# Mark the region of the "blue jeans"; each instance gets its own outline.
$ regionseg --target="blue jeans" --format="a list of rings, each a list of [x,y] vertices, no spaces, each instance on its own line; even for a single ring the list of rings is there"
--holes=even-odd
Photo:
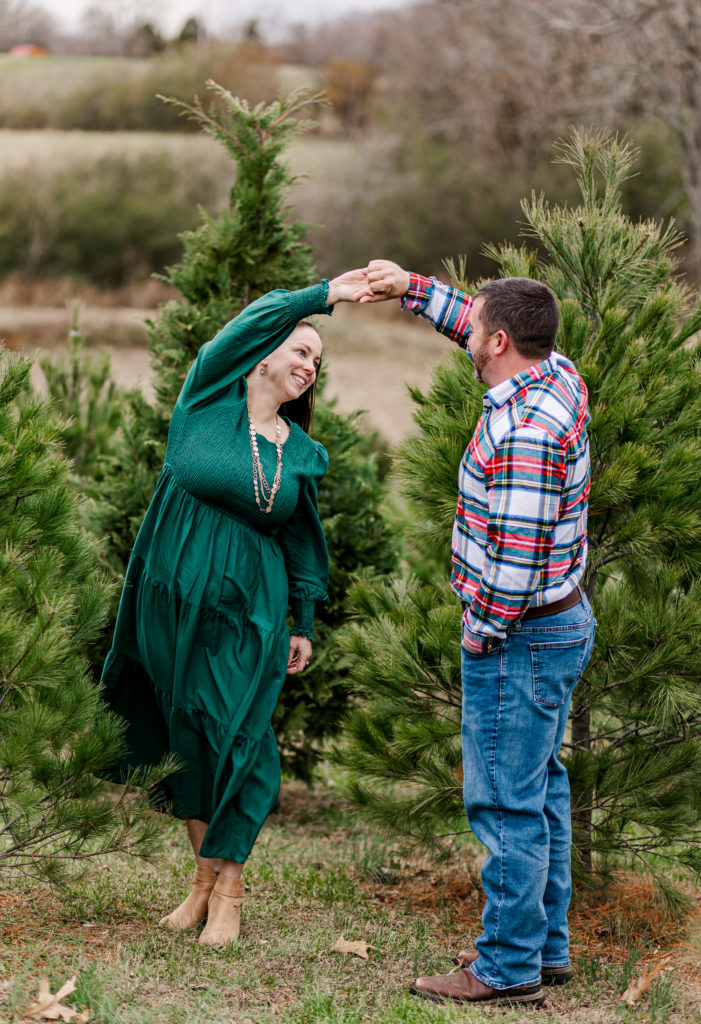
[[[567,914],[571,893],[571,827],[568,773],[557,758],[567,723],[572,692],[590,657],[594,638],[595,620],[585,596],[581,603],[563,612],[514,624],[501,645],[487,655],[473,655],[462,649],[463,710],[462,733],[465,806],[472,831],[489,851],[481,872],[486,901],[482,919],[484,931],[476,943],[478,958],[471,968],[478,980],[496,989],[538,983],[541,966],[569,965],[569,938]]]

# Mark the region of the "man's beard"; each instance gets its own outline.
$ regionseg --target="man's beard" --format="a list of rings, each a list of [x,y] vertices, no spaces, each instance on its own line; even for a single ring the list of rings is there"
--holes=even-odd
[[[483,341],[480,346],[474,354],[472,359],[474,370],[474,375],[477,382],[482,383],[488,383],[484,380],[483,371],[489,362],[489,354],[487,348],[487,342]]]

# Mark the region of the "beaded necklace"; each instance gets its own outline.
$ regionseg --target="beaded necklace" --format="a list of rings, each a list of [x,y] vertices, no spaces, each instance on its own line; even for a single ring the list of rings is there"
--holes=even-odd
[[[266,514],[270,513],[281,482],[282,454],[281,429],[279,419],[276,413],[275,441],[277,456],[276,471],[272,486],[268,483],[260,459],[255,427],[250,417],[250,413],[247,408],[250,443],[252,455],[253,481],[255,500],[260,511]]]

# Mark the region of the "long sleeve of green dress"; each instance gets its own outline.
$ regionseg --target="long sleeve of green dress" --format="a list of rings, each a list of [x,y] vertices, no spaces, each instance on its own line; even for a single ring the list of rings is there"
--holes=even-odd
[[[284,556],[290,587],[290,602],[293,620],[291,631],[293,635],[303,635],[313,640],[313,622],[316,601],[327,600],[326,594],[319,594],[318,583],[318,566],[327,564],[326,542],[318,515],[317,502],[317,492],[319,481],[328,468],[328,457],[322,446],[318,445],[315,472],[311,473],[305,485],[301,488],[297,508],[286,524],[280,529],[279,540]]]
[[[211,341],[203,345],[187,377],[178,402],[188,404],[206,402],[235,385],[241,387],[245,377],[257,363],[277,348],[290,334],[299,321],[310,315],[332,313],[333,307],[327,306],[328,281],[297,291],[278,289],[270,292],[251,303],[236,317],[224,326]]]

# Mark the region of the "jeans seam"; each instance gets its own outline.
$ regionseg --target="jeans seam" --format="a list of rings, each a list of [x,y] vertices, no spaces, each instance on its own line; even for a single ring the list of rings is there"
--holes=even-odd
[[[499,816],[499,844],[500,864],[499,899],[495,913],[494,942],[494,963],[499,967],[499,941],[501,916],[505,895],[505,857],[504,834],[504,816],[500,811]],[[495,807],[499,807],[499,803],[495,763],[497,755],[499,726],[503,707],[504,685],[504,656],[500,653],[499,676],[499,692],[497,716],[495,725],[493,771],[493,790]]]

